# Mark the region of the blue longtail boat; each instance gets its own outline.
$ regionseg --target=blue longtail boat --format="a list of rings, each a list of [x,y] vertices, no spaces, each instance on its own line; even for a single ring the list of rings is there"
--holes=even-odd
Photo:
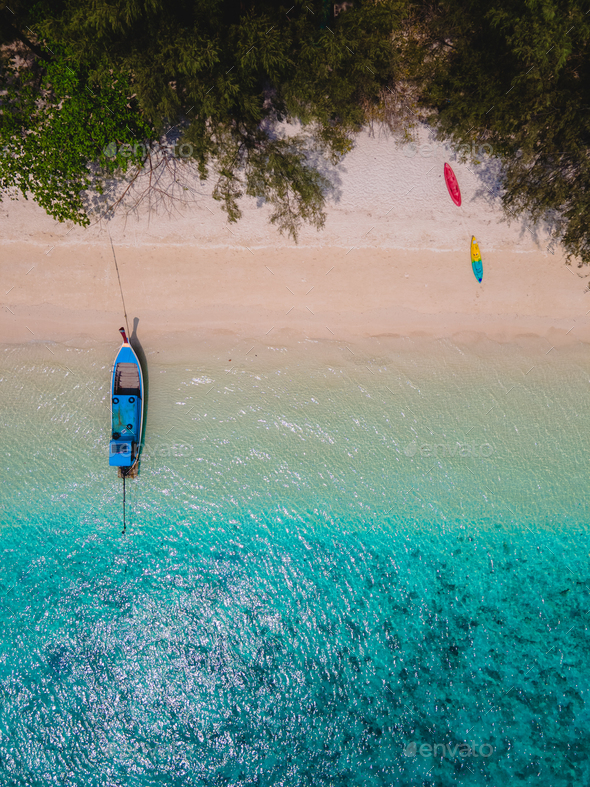
[[[109,465],[119,467],[119,476],[125,477],[134,475],[137,469],[141,445],[144,405],[144,391],[142,370],[136,354],[128,341],[124,328],[120,328],[123,342],[114,363],[111,388],[111,438],[109,448]]]

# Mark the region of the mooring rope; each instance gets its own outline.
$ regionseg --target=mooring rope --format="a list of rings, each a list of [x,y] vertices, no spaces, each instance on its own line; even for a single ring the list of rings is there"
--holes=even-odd
[[[122,287],[118,266],[113,243],[109,232],[109,237],[110,241],[117,274],[124,312],[125,322],[127,330],[128,337],[130,334],[126,309]]]

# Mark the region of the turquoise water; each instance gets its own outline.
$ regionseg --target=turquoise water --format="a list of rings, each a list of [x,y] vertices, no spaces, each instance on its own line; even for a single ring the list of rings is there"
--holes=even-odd
[[[115,349],[4,347],[0,372],[3,434],[0,695],[0,785],[288,785],[578,785],[590,783],[588,728],[588,612],[590,608],[587,415],[589,375],[584,348],[545,354],[544,346],[407,345],[365,352],[313,347],[307,353],[248,359],[164,363],[148,351],[150,394],[140,477],[127,483],[127,534],[122,538],[121,483],[107,463],[109,362]]]

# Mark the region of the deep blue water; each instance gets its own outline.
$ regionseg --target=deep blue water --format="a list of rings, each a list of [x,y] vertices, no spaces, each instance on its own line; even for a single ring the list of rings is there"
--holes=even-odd
[[[590,606],[589,537],[585,490],[588,463],[581,407],[588,380],[580,365],[555,368],[533,384],[528,377],[508,400],[506,380],[494,393],[497,412],[485,422],[486,394],[502,367],[478,369],[474,358],[457,362],[478,372],[456,385],[456,369],[442,365],[431,388],[422,385],[433,372],[415,371],[411,389],[400,388],[394,405],[382,385],[347,377],[344,384],[294,373],[287,380],[243,374],[200,399],[204,379],[187,369],[160,368],[159,393],[153,377],[147,443],[140,478],[128,484],[128,530],[121,536],[121,486],[106,464],[108,418],[102,418],[100,398],[108,388],[108,375],[98,360],[81,356],[75,382],[23,355],[13,358],[3,403],[5,445],[0,582],[0,783],[4,786],[299,785],[590,785],[588,623]],[[91,392],[83,406],[71,407],[88,382]],[[176,402],[179,415],[166,422],[166,402]],[[195,403],[188,428],[183,409]],[[465,440],[465,430],[476,420],[475,434]]]

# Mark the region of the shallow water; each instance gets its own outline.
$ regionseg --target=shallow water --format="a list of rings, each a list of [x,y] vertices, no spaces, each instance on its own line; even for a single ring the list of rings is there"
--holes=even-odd
[[[127,483],[127,534],[122,538],[121,483],[107,463],[109,362],[116,348],[96,349],[5,347],[2,353],[1,385],[4,458],[1,563],[0,783],[8,785],[320,785],[583,784],[589,782],[587,629],[589,536],[585,489],[589,466],[585,425],[589,376],[582,348],[545,355],[541,347],[489,346],[470,349],[442,343],[393,351],[383,345],[371,356],[314,349],[304,359],[279,352],[272,361],[163,363],[148,353],[150,392],[143,459],[139,479]]]

